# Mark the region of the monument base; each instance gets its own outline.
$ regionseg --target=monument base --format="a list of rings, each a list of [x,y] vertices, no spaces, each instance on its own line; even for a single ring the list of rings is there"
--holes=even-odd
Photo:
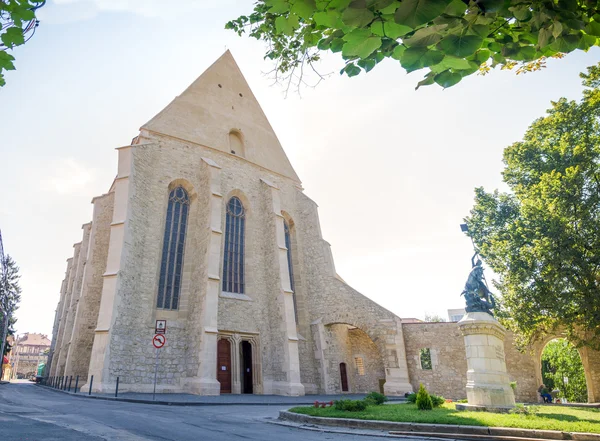
[[[509,413],[513,406],[509,407],[504,407],[496,406],[490,407],[486,406],[472,405],[464,403],[457,403],[455,406],[456,410],[463,411],[480,411],[484,412],[503,413]]]
[[[482,312],[468,312],[458,324],[464,337],[468,367],[466,388],[468,403],[471,411],[477,408],[484,408],[489,411],[493,408],[498,410],[509,409],[515,406],[515,400],[506,369],[504,346],[504,338],[506,331],[492,315]]]

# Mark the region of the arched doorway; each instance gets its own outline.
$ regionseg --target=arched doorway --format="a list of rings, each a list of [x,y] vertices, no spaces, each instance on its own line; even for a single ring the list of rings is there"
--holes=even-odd
[[[600,401],[600,352],[587,347],[581,347],[576,349],[580,357],[584,369],[587,392],[587,403],[594,403]],[[566,338],[566,334],[560,330],[542,338],[531,344],[529,348],[534,359],[536,370],[536,389],[543,383],[542,370],[542,353],[548,344],[553,340]]]
[[[380,349],[367,333],[355,326],[345,323],[335,323],[324,326],[324,340],[327,346],[322,352],[326,369],[329,374],[325,376],[325,393],[340,393],[344,392],[359,393],[366,393],[380,390],[380,385],[385,382],[386,374],[382,355]]]
[[[232,392],[231,371],[231,345],[229,340],[225,339],[219,339],[217,345],[217,380],[220,384],[220,393],[223,394]]]
[[[588,402],[588,396],[585,372],[580,353],[573,345],[564,338],[555,338],[546,343],[541,352],[541,368],[542,382],[549,391],[553,391],[553,397],[565,398],[569,402]]]

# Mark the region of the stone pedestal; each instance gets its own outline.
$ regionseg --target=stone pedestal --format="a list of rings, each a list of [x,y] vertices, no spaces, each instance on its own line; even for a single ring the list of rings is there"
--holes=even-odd
[[[471,312],[466,314],[458,324],[464,337],[468,369],[466,390],[467,392],[468,406],[461,406],[466,409],[495,410],[509,409],[515,406],[514,392],[510,386],[506,368],[504,348],[504,338],[506,331],[495,318],[485,312]]]

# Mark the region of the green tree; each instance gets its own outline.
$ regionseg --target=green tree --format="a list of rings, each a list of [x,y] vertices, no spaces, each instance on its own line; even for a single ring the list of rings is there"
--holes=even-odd
[[[419,410],[433,410],[433,404],[432,399],[430,395],[423,385],[424,384],[420,384],[420,386],[416,396],[416,405]]]
[[[341,52],[345,65],[340,72],[352,76],[368,71],[385,58],[397,59],[407,72],[426,68],[425,78],[417,86],[437,83],[443,87],[451,87],[464,77],[479,71],[486,73],[492,67],[512,68],[519,64],[518,73],[541,69],[547,57],[559,57],[577,49],[586,50],[599,44],[600,28],[600,9],[596,1],[586,0],[288,0],[257,0],[253,11],[227,23],[226,28],[267,42],[269,46],[264,57],[276,61],[275,73],[302,82],[302,68],[319,60],[321,51]]]
[[[446,319],[436,314],[425,314],[424,319],[425,322],[446,322]]]
[[[486,261],[499,276],[496,286],[502,295],[498,314],[506,326],[520,334],[524,343],[541,334],[561,328],[566,329],[568,339],[578,345],[600,347],[600,176],[600,65],[588,68],[587,74],[581,74],[585,88],[580,103],[562,98],[553,103],[546,116],[538,119],[528,128],[523,140],[505,149],[503,180],[511,188],[511,193],[487,193],[481,188],[475,189],[475,204],[467,221],[470,235]]]
[[[544,382],[549,389],[556,388],[560,390],[562,395],[570,402],[587,402],[587,390],[584,369],[580,356],[576,348],[565,339],[555,339],[548,343],[544,349],[542,355],[543,376]]]
[[[38,26],[35,15],[35,10],[44,4],[46,0],[0,0],[0,87],[5,85],[3,71],[14,70],[15,68],[13,61],[16,59],[4,49],[11,49],[26,42],[24,30],[32,31],[32,27]]]
[[[0,274],[0,303],[3,311],[8,313],[8,331],[7,335],[14,335],[14,325],[16,321],[14,313],[18,308],[22,291],[19,282],[20,277],[19,272],[19,268],[10,255],[5,255],[5,262],[6,274]],[[4,320],[7,318],[2,314],[0,326],[0,342],[4,331]],[[11,348],[7,343],[5,346],[5,353]]]

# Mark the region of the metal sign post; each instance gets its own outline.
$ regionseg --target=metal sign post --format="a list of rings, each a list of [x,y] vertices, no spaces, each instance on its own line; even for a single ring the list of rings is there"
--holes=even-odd
[[[153,338],[152,342],[156,352],[155,365],[154,379],[153,394],[153,401],[155,401],[156,386],[157,380],[157,375],[159,360],[159,355],[160,349],[165,345],[166,341],[166,336],[163,334],[156,334]]]

